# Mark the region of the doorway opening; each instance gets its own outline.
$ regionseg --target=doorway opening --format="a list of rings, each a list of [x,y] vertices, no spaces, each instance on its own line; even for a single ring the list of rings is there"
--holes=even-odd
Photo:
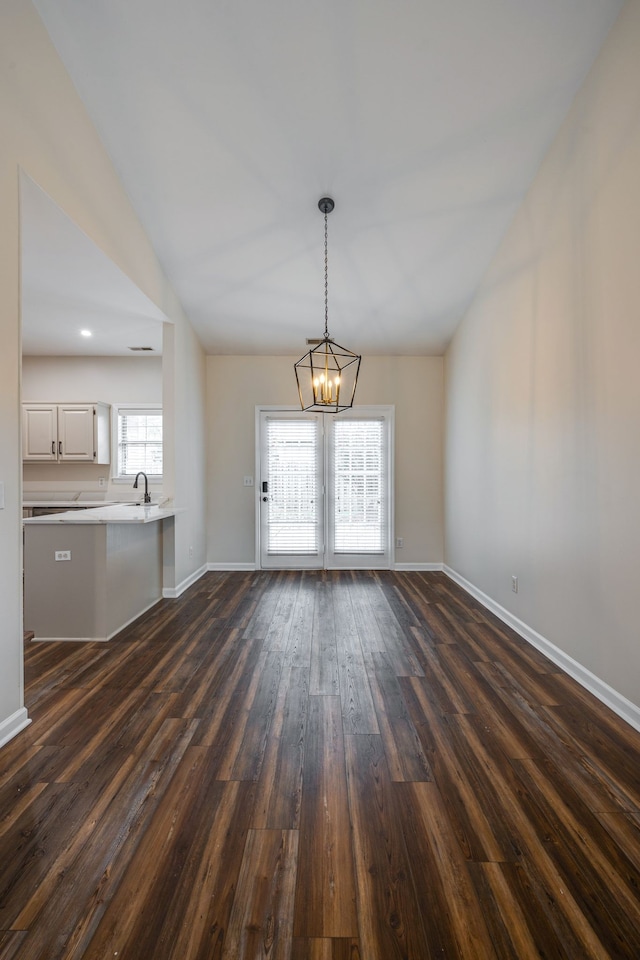
[[[317,569],[389,569],[392,564],[393,522],[393,407],[357,407],[341,414],[332,415],[260,408],[257,412],[258,489],[257,526],[258,533],[257,562],[260,568]]]

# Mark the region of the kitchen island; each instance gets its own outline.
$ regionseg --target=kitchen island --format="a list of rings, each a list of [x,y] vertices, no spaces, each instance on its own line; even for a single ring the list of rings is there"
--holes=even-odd
[[[173,524],[176,509],[168,505],[117,504],[91,509],[60,513],[24,520],[24,630],[34,631],[34,640],[82,640],[107,641],[161,599],[163,568],[162,543],[166,525]]]

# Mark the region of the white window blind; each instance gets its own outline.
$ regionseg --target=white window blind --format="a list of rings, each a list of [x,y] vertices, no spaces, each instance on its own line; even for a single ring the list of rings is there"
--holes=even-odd
[[[269,554],[313,554],[319,551],[318,520],[318,462],[317,458],[318,426],[317,420],[302,419],[292,420],[268,418],[267,423],[267,469],[269,506],[267,528],[267,548]]]
[[[162,423],[162,412],[160,408],[148,409],[119,407],[117,427],[118,433],[117,460],[117,474],[121,477],[130,477],[135,475],[142,470],[150,477],[161,477],[163,472]]]
[[[334,553],[371,554],[385,552],[385,523],[386,479],[383,422],[379,419],[358,420],[347,419],[334,421],[333,451],[334,543]]]

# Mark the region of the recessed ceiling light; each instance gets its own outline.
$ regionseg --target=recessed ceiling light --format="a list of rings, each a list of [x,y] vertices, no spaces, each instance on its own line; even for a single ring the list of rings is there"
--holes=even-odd
[[[86,329],[81,329],[80,334],[84,337],[89,337],[93,336],[91,331]]]

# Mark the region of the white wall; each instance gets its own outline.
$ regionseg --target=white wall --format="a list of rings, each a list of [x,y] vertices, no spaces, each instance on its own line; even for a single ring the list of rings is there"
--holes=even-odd
[[[640,3],[630,2],[622,12],[511,227],[473,305],[457,333],[446,358],[446,562],[455,571],[633,703],[640,706],[640,652],[637,599],[640,552],[640,272]],[[519,594],[511,593],[511,575],[519,576]]]
[[[162,403],[162,357],[66,357],[24,356],[22,362],[22,402],[102,402],[110,404],[123,403]],[[134,496],[130,482],[113,484],[110,479],[113,465],[73,463],[23,463],[23,489],[25,493],[38,490],[53,491],[61,490],[94,491],[106,499],[129,500]],[[99,480],[103,476],[107,481],[106,490],[100,487]],[[162,492],[162,484],[154,486],[154,496]]]
[[[255,559],[255,489],[243,487],[243,477],[255,473],[255,406],[278,404],[294,406],[298,403],[293,364],[297,358],[212,356],[207,358],[207,402],[208,418],[207,471],[208,483],[207,558],[210,563],[253,563]],[[438,357],[364,357],[356,397],[357,404],[395,404],[395,535],[404,538],[404,548],[395,555],[398,563],[441,563],[443,558],[443,480],[442,451],[443,359]]]
[[[185,511],[176,517],[174,545],[171,570],[165,565],[165,592],[172,587],[179,593],[185,587],[196,572],[202,570],[206,562],[206,534],[205,519],[207,490],[206,465],[206,375],[205,356],[190,325],[165,325],[163,377],[163,426],[164,440],[174,451],[173,460],[164,471],[164,495],[173,496],[177,507]],[[167,353],[174,357],[173,367],[166,363]]]
[[[0,479],[5,489],[5,507],[0,516],[0,740],[15,733],[25,718],[22,688],[21,532],[20,371],[19,171],[21,167],[140,288],[174,324],[175,353],[165,356],[164,378],[171,379],[171,391],[201,405],[199,410],[186,412],[185,403],[167,413],[174,444],[167,451],[168,460],[188,461],[188,469],[170,464],[176,500],[184,499],[190,510],[176,519],[176,544],[195,537],[202,526],[204,483],[202,476],[194,480],[191,473],[203,470],[203,438],[204,360],[186,319],[166,280],[98,136],[35,11],[29,0],[4,0],[0,8],[0,143],[0,339]],[[204,560],[204,541],[201,537],[202,558],[176,559],[175,574],[182,577]]]
[[[24,402],[55,402],[162,403],[162,357],[86,357],[82,356],[62,357],[24,356],[22,363],[22,398]]]

